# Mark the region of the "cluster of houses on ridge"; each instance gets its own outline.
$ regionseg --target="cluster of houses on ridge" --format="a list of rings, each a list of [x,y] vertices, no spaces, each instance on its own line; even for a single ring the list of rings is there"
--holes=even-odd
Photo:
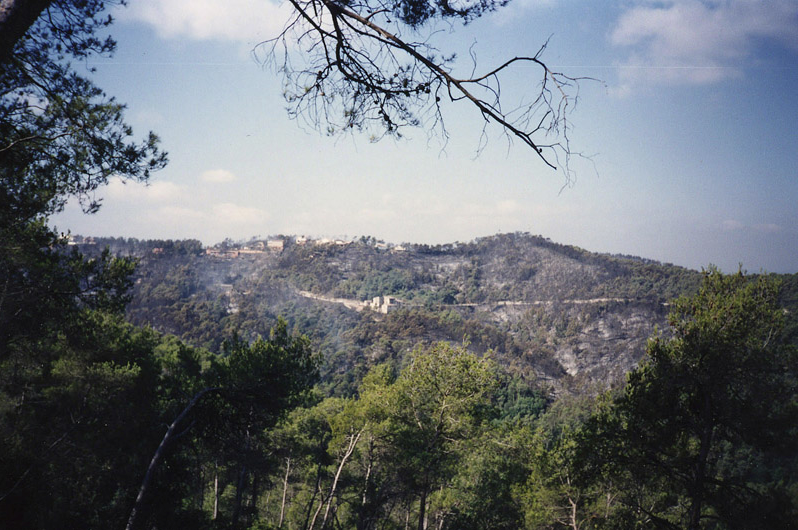
[[[68,246],[85,245],[96,245],[96,241],[94,237],[89,236],[85,237],[79,235],[75,236],[71,234],[66,234],[67,244]]]
[[[282,252],[286,242],[282,239],[274,239],[265,241],[258,241],[251,244],[240,247],[227,248],[211,247],[207,247],[205,251],[206,255],[211,256],[227,258],[235,258],[244,255],[261,254],[268,251],[275,252]]]
[[[142,256],[146,254],[169,254],[173,252],[193,254],[203,253],[207,256],[219,258],[232,258],[269,253],[282,253],[288,245],[321,247],[326,246],[335,246],[344,247],[354,244],[364,244],[380,250],[395,252],[403,252],[407,249],[402,245],[397,245],[377,240],[372,237],[364,237],[357,240],[349,240],[322,238],[314,239],[304,236],[279,236],[267,239],[250,241],[246,243],[233,242],[229,239],[222,243],[206,247],[198,240],[173,241],[169,240],[138,240],[134,238],[101,238],[71,234],[65,234],[68,246],[108,246],[112,249],[124,254],[132,254]]]
[[[281,252],[284,250],[287,240],[298,246],[310,245],[321,246],[331,245],[342,246],[352,245],[353,241],[346,241],[339,239],[330,239],[326,238],[318,239],[313,239],[303,236],[298,236],[291,238],[283,238],[258,241],[239,246],[221,246],[207,247],[205,250],[206,255],[211,256],[225,258],[236,258],[242,256],[249,255],[262,254],[266,252]],[[397,252],[402,252],[406,250],[404,246],[391,244],[380,241],[374,243],[375,248]]]

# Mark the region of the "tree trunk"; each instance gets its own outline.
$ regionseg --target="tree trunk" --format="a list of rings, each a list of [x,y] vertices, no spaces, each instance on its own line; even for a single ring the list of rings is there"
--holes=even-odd
[[[367,503],[370,479],[373,463],[373,436],[369,438],[369,443],[368,458],[367,467],[365,475],[364,486],[361,505],[365,507]]]
[[[202,512],[204,508],[204,501],[206,484],[205,481],[206,479],[205,468],[201,461],[198,464],[198,475],[197,494],[197,498],[196,505],[199,512]]]
[[[308,530],[313,530],[316,521],[325,503],[325,499],[322,492],[320,481],[318,487],[318,492],[321,494],[319,504],[315,512],[308,528]],[[314,497],[315,499],[315,494]]]
[[[243,496],[243,491],[245,486],[247,471],[246,463],[242,463],[241,466],[236,486],[236,490],[235,503],[232,518],[232,527],[237,528],[242,506]],[[250,449],[251,441],[249,427],[247,427],[245,434],[244,453],[246,459]],[[252,411],[250,408],[250,419],[252,415]]]
[[[234,508],[231,523],[232,528],[237,528],[240,515],[243,495],[243,491],[245,483],[247,468],[243,463],[240,469],[236,487],[236,492]]]
[[[369,459],[366,470],[364,482],[364,486],[361,503],[361,506],[365,506],[367,504],[370,478],[372,467],[372,463]]]
[[[177,427],[204,395],[210,392],[214,392],[220,390],[219,388],[206,388],[197,393],[183,410],[168,428],[159,446],[153,456],[146,472],[130,515],[126,526],[126,530],[133,530],[138,516],[143,505],[143,501],[151,482],[155,472],[166,449],[173,436]]]
[[[579,530],[577,515],[577,503],[569,496],[568,500],[571,508],[569,518],[569,525],[572,530]]]
[[[322,530],[326,527],[329,513],[334,497],[340,475],[346,462],[353,452],[365,428],[365,427],[355,435],[351,435],[349,443],[340,463],[335,475],[330,491],[327,504],[321,526]]]
[[[258,515],[258,505],[257,498],[258,500],[260,482],[259,478],[260,476],[256,469],[252,475],[251,502],[250,509],[248,515],[247,525],[250,526],[253,520],[256,520]]]
[[[305,521],[302,528],[307,529],[311,528],[309,525],[310,517],[317,493],[321,492],[321,466],[317,464],[317,478],[316,487],[312,496],[308,504]]]
[[[428,486],[423,486],[422,488],[419,506],[419,514],[417,530],[425,530],[426,526],[426,512],[427,494]]]
[[[689,494],[691,499],[688,530],[700,530],[701,513],[703,505],[704,487],[706,479],[706,468],[714,432],[714,428],[710,427],[704,429],[701,435],[698,459],[695,465],[694,475]]]
[[[291,463],[290,457],[288,457],[286,463],[286,471],[284,479],[283,491],[282,496],[279,519],[278,528],[282,528],[282,526],[284,519],[284,514],[287,492],[288,483]]]
[[[215,461],[214,470],[214,502],[213,509],[212,520],[216,520],[218,515],[219,492],[218,483],[218,466]]]

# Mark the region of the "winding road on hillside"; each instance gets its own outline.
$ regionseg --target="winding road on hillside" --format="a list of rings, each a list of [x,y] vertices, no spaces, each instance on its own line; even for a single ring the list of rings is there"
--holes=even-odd
[[[490,307],[494,309],[499,307],[512,306],[532,306],[551,305],[556,303],[577,305],[582,304],[611,303],[622,303],[631,302],[633,299],[621,298],[595,298],[591,299],[574,299],[552,300],[522,301],[502,301],[478,303],[446,304],[452,307]],[[306,298],[325,302],[341,304],[350,309],[357,311],[361,311],[369,306],[370,302],[343,298],[335,298],[317,294],[302,290],[296,290],[297,294]],[[408,307],[411,307],[417,304],[408,303],[400,300],[402,304]]]

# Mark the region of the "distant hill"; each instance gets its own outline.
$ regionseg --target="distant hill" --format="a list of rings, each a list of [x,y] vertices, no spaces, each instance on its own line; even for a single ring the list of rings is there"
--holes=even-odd
[[[115,238],[75,239],[86,253],[109,247],[115,254],[137,256],[140,261],[128,317],[134,324],[147,325],[217,352],[223,339],[235,333],[246,338],[266,334],[279,316],[310,337],[325,359],[324,381],[330,394],[348,395],[371,364],[389,361],[400,363],[417,344],[437,341],[468,342],[470,348],[480,353],[489,351],[521,378],[555,392],[592,392],[619,381],[642,357],[647,339],[658,329],[667,332],[667,301],[696,290],[702,274],[693,270],[634,257],[597,254],[524,233],[512,233],[443,245],[389,245],[368,236],[350,242],[284,237],[241,243],[227,241],[207,250],[197,241],[144,241]]]

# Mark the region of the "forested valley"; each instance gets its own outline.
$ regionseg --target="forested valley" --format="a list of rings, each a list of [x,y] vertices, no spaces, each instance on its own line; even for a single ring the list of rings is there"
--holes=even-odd
[[[797,508],[795,309],[798,299],[798,276],[724,274],[713,268],[698,272],[631,257],[599,255],[526,234],[505,234],[452,245],[386,245],[366,236],[346,244],[281,238],[282,248],[246,253],[258,242],[224,243],[207,250],[199,242],[88,238],[58,239],[49,248],[11,255],[30,275],[6,277],[17,286],[4,301],[2,388],[3,470],[0,516],[9,528],[93,527],[312,528],[763,528],[792,528]],[[389,309],[364,303],[376,297],[395,297]],[[51,287],[67,279],[76,283],[63,292]]]
[[[205,247],[197,241],[77,237],[54,229],[51,218],[73,200],[89,215],[100,208],[99,190],[113,178],[143,184],[168,161],[154,133],[137,141],[119,103],[91,82],[91,70],[70,64],[114,52],[106,3],[100,0],[0,2],[0,528],[7,529],[492,529],[788,529],[798,526],[798,275],[723,273],[710,265],[700,272],[638,258],[597,254],[528,234],[512,233],[445,245],[390,245],[369,236],[341,243],[285,236]],[[505,3],[477,2],[458,10],[447,2],[402,2],[291,3],[311,25],[309,52],[338,47],[358,74],[339,79],[341,60],[309,70],[311,86],[293,102],[331,115],[337,102],[328,89],[358,105],[345,116],[347,128],[384,127],[383,135],[396,135],[400,126],[421,124],[414,114],[415,105],[431,102],[435,125],[440,125],[440,96],[464,85],[433,59],[375,24],[392,16],[412,31],[431,19],[470,20]],[[566,139],[550,144],[567,103],[545,88],[526,115],[534,130],[510,129],[547,164],[569,154]],[[500,126],[513,127],[497,103],[464,97]],[[577,80],[549,71],[537,56],[532,60],[561,91]],[[403,50],[419,61],[415,67],[380,59]],[[341,24],[335,33],[324,30],[311,16],[328,17]],[[533,114],[542,103],[544,122]]]

